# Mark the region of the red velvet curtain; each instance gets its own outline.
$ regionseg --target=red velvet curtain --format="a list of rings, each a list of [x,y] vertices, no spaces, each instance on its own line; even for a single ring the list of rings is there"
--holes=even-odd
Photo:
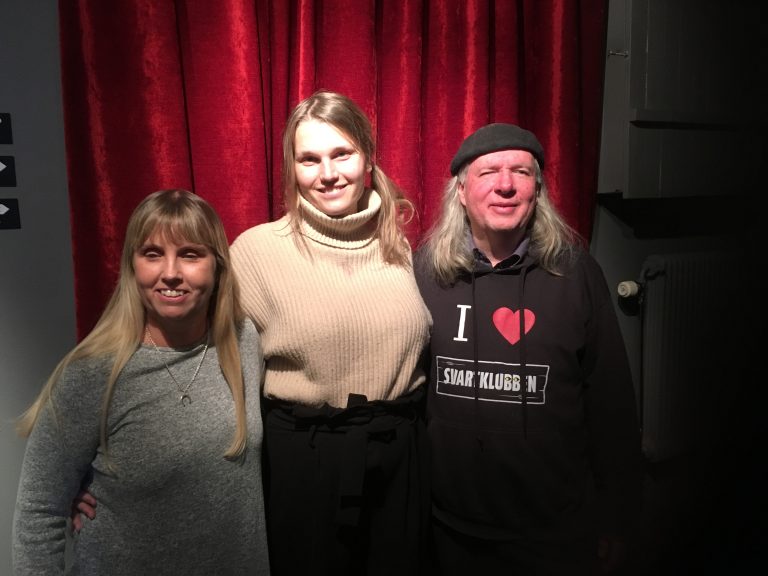
[[[479,126],[492,121],[515,122],[537,133],[548,155],[546,175],[554,201],[574,227],[586,237],[590,235],[597,173],[607,0],[216,0],[59,0],[62,71],[79,335],[91,329],[114,285],[125,226],[132,209],[148,192],[171,187],[192,189],[212,203],[222,217],[231,240],[247,228],[282,214],[280,185],[281,129],[294,104],[320,87],[343,92],[357,101],[372,119],[378,140],[379,165],[401,186],[417,207],[419,215],[408,232],[414,244],[436,216],[450,160],[462,139]]]

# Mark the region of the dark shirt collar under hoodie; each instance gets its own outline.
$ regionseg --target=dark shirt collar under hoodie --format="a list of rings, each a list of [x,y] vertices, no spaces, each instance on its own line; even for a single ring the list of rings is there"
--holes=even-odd
[[[522,406],[522,417],[523,437],[527,439],[527,374],[526,351],[524,295],[525,281],[527,266],[520,265],[526,259],[530,238],[527,234],[512,254],[494,266],[490,261],[476,245],[470,232],[468,236],[468,241],[472,247],[474,261],[471,273],[472,292],[472,308],[476,311],[476,301],[475,282],[476,276],[508,270],[519,266],[520,271],[518,275],[518,306],[520,322],[519,358],[520,368],[520,379]],[[474,386],[474,416],[476,436],[480,449],[483,449],[482,439],[479,430],[479,411],[478,407],[479,393],[477,377],[473,378]],[[473,313],[473,340],[474,374],[478,375],[478,361],[479,357],[477,315]]]
[[[497,271],[512,268],[522,262],[526,256],[530,240],[529,236],[526,235],[512,254],[499,262],[494,266],[483,252],[477,246],[474,241],[473,237],[469,233],[469,240],[474,258],[474,272],[483,273]]]

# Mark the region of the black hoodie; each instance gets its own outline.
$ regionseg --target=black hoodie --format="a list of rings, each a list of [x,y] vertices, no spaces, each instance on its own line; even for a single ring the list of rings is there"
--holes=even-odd
[[[560,277],[546,272],[528,255],[507,260],[496,267],[477,257],[474,270],[446,288],[435,283],[418,255],[417,281],[434,321],[430,352],[431,372],[427,410],[432,462],[433,513],[437,518],[461,532],[490,539],[584,537],[588,531],[624,536],[639,506],[641,484],[639,434],[633,386],[626,353],[604,276],[596,261],[584,251],[578,251],[572,262],[566,264]]]

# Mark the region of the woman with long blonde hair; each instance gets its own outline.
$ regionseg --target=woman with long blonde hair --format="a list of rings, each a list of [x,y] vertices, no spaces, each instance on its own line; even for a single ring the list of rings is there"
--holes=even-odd
[[[283,175],[286,215],[277,221],[257,226],[243,233],[232,245],[233,265],[241,285],[245,309],[263,336],[265,360],[265,484],[270,552],[273,574],[418,574],[429,512],[423,410],[425,372],[419,362],[432,322],[418,291],[413,273],[410,248],[401,228],[411,204],[377,164],[372,129],[367,117],[355,103],[341,94],[321,91],[300,102],[288,119],[283,138]]]
[[[269,574],[260,467],[262,434],[259,394],[263,365],[259,336],[252,323],[244,318],[222,223],[210,205],[197,195],[179,189],[153,192],[138,205],[129,221],[123,249],[118,285],[95,328],[58,364],[35,402],[19,421],[19,433],[29,437],[19,487],[14,523],[13,560],[16,574],[63,574],[65,569],[65,533],[73,499],[83,485],[99,502],[99,516],[85,522],[75,542],[69,574]]]

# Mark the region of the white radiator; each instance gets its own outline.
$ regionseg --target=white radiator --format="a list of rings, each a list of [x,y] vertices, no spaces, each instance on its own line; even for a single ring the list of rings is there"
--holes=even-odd
[[[727,351],[738,334],[728,331],[733,319],[728,314],[730,298],[725,295],[733,291],[734,276],[728,272],[732,265],[724,253],[703,252],[680,254],[652,255],[645,260],[640,276],[642,313],[641,404],[642,444],[645,456],[654,463],[688,453],[712,439],[718,432],[723,415],[718,408],[727,404],[729,364],[734,359]]]

